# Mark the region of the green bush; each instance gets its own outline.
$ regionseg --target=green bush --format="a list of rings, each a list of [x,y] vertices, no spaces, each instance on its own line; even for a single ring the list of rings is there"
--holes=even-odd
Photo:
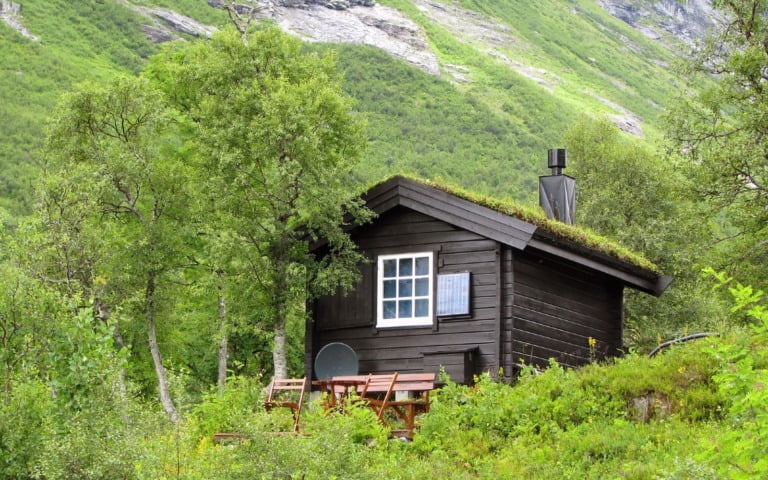
[[[50,390],[41,382],[34,379],[19,381],[14,384],[13,390],[0,392],[0,478],[12,480],[31,478],[37,456],[42,452],[48,428],[49,416],[53,410],[53,401]]]
[[[720,368],[713,378],[721,394],[728,399],[725,428],[710,442],[708,451],[700,456],[714,463],[717,472],[725,478],[746,479],[768,477],[768,379],[768,309],[765,305],[765,292],[738,283],[734,284],[723,276],[718,276],[721,280],[720,286],[726,285],[733,298],[732,313],[744,312],[751,321],[749,335],[719,339],[709,350],[711,357],[719,362]]]
[[[206,437],[218,432],[236,432],[255,415],[263,412],[263,402],[265,398],[265,388],[261,383],[259,378],[252,378],[239,376],[229,378],[227,385],[222,391],[215,390],[203,396],[203,400],[194,407],[188,418],[188,428],[192,437]]]
[[[127,410],[108,408],[91,408],[77,412],[58,412],[57,421],[50,426],[34,469],[35,477],[48,480],[67,479],[95,480],[130,479],[136,478],[135,471],[136,466],[146,454],[144,440],[148,436],[154,436],[158,425],[165,425],[166,421],[158,411],[154,415],[136,406]]]

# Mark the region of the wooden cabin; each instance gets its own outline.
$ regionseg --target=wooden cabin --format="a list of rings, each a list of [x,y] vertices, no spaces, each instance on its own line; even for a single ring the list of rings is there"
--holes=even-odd
[[[360,373],[446,371],[458,382],[470,383],[474,375],[486,371],[512,377],[522,364],[546,365],[551,357],[566,366],[579,366],[595,358],[618,355],[622,352],[623,293],[625,286],[659,296],[672,279],[579,241],[579,231],[574,227],[564,227],[560,234],[544,220],[537,226],[459,192],[411,179],[396,176],[370,189],[364,196],[368,207],[379,215],[373,222],[352,230],[350,235],[370,262],[359,266],[362,279],[351,292],[318,298],[313,304],[306,336],[306,374],[313,376],[313,360],[322,347],[336,341],[350,346],[358,356]]]

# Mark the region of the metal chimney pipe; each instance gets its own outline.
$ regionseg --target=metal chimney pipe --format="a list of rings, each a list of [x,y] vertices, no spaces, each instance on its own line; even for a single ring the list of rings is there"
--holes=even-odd
[[[552,171],[552,175],[562,175],[562,171],[567,165],[567,154],[566,149],[548,149],[548,166]]]
[[[562,173],[567,163],[567,154],[565,149],[549,149],[548,154],[548,166],[552,171],[552,175],[540,177],[539,200],[540,205],[545,211],[548,218],[555,219],[567,224],[574,224],[575,218],[575,179]]]

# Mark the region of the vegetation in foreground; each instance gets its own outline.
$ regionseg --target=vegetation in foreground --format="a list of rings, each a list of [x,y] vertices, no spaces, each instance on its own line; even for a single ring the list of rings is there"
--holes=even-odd
[[[578,370],[566,370],[553,363],[545,372],[524,371],[515,386],[498,383],[484,374],[473,388],[450,383],[434,394],[431,411],[420,418],[421,427],[412,443],[390,438],[371,411],[361,406],[349,406],[346,415],[325,413],[317,399],[304,410],[302,435],[274,433],[290,430],[292,420],[288,411],[267,413],[261,408],[264,392],[261,379],[240,377],[230,382],[226,389],[206,395],[201,403],[183,405],[182,421],[174,426],[158,408],[149,408],[129,391],[119,394],[117,378],[124,359],[115,358],[83,317],[59,326],[60,339],[83,338],[79,343],[63,341],[38,367],[12,379],[13,389],[3,391],[0,407],[0,477],[12,479],[166,479],[475,478],[596,478],[668,479],[763,478],[768,472],[766,426],[768,370],[768,311],[762,306],[763,292],[739,285],[731,286],[734,315],[744,314],[751,323],[731,328],[728,334],[678,345],[653,358],[632,354],[605,364],[593,364]],[[222,431],[243,433],[244,442],[225,445],[213,444],[211,434]],[[723,284],[731,281],[711,271]]]

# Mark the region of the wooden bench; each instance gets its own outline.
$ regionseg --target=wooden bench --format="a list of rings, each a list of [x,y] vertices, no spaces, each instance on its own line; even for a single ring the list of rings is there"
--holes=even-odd
[[[429,412],[429,392],[435,389],[435,373],[429,373],[398,373],[391,388],[387,382],[382,380],[389,380],[382,375],[343,376],[333,377],[333,380],[366,380],[366,385],[362,387],[361,392],[365,392],[362,396],[363,400],[368,402],[383,422],[383,415],[388,408],[405,422],[405,429],[392,431],[393,435],[411,438],[415,427],[416,415]],[[396,392],[402,392],[413,397],[408,398],[396,399]],[[385,376],[390,377],[392,373]]]

